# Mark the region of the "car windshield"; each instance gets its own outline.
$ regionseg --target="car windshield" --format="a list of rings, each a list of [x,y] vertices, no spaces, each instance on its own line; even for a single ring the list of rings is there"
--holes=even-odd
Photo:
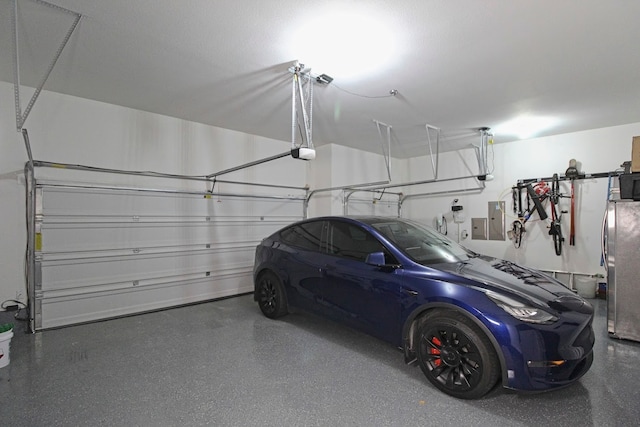
[[[397,248],[403,252],[413,260],[424,265],[443,263],[453,263],[468,260],[470,257],[475,255],[454,241],[432,229],[417,223],[406,221],[392,220],[382,220],[369,222],[371,225],[394,244]]]

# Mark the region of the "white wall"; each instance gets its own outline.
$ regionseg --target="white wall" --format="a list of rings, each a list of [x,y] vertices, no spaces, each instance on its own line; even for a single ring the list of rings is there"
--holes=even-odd
[[[461,233],[464,229],[471,235],[471,218],[488,218],[487,201],[505,200],[507,229],[514,218],[510,189],[520,179],[550,177],[555,173],[564,174],[571,158],[578,159],[582,173],[596,173],[614,171],[624,162],[631,159],[631,143],[633,135],[640,135],[640,123],[495,145],[493,160],[489,165],[494,167],[494,180],[486,183],[486,188],[482,193],[453,195],[414,199],[405,203],[405,216],[431,223],[438,214],[449,213],[449,235],[458,240],[458,227],[452,223],[450,213],[452,200],[457,197],[464,208],[466,220],[459,228]],[[460,240],[465,246],[482,253],[520,262],[535,268],[593,274],[605,272],[600,266],[601,227],[606,203],[608,179],[576,180],[576,246],[572,247],[568,245],[570,219],[568,214],[563,216],[562,223],[566,241],[561,258],[555,255],[547,228],[540,222],[528,222],[526,235],[521,248],[516,250],[510,241]],[[440,161],[440,178],[466,175],[478,171],[474,151],[470,149],[462,152],[442,154]],[[461,182],[440,183],[412,189],[413,192],[432,191],[445,188],[454,189],[474,186],[472,180]],[[430,161],[428,157],[409,160],[412,181],[424,177],[425,166]],[[569,193],[570,183],[563,182],[560,189]],[[564,209],[569,210],[569,200],[564,200]]]
[[[41,95],[25,125],[29,131],[34,157],[39,160],[90,165],[116,169],[151,170],[167,173],[203,175],[283,152],[290,148],[290,142],[278,141],[177,119],[44,91]],[[630,159],[632,135],[640,135],[640,123],[628,125],[495,145],[492,165],[495,177],[482,193],[423,197],[407,200],[403,206],[403,216],[431,223],[438,214],[449,213],[452,200],[457,197],[463,205],[466,219],[459,229],[471,232],[471,217],[487,217],[487,201],[505,200],[508,225],[513,219],[510,188],[519,180],[565,172],[570,158],[576,158],[581,164],[581,171],[589,173],[613,171],[623,162]],[[0,81],[0,270],[0,301],[25,296],[23,266],[25,243],[25,189],[21,178],[27,157],[22,138],[15,128],[12,85]],[[605,206],[607,179],[580,181],[577,185],[577,246],[566,246],[562,257],[555,256],[550,239],[542,225],[530,224],[522,248],[517,251],[509,241],[483,241],[467,239],[461,243],[479,252],[525,263],[533,267],[588,273],[600,273],[600,228]],[[317,159],[310,163],[286,158],[222,177],[231,180],[301,186],[306,184],[315,189],[386,180],[387,174],[383,156],[332,144],[317,148]],[[473,149],[440,155],[439,178],[477,174],[477,161]],[[432,178],[430,158],[423,157],[406,160],[392,159],[392,183],[398,183]],[[333,191],[314,195],[309,206],[309,216],[343,213],[343,191]],[[406,194],[470,188],[477,187],[477,181],[470,179],[395,189]],[[96,181],[95,175],[47,169],[39,171],[39,175],[52,178]],[[100,181],[130,184],[139,182],[140,178],[103,176]],[[456,239],[458,227],[449,220],[449,232]],[[227,186],[221,191],[242,192],[242,188]],[[252,192],[269,195],[270,190],[257,189]],[[569,221],[567,216],[563,220],[567,238]],[[374,198],[364,193],[359,198]],[[173,184],[163,181],[163,188]]]
[[[153,171],[176,174],[205,175],[252,161],[288,151],[291,143],[256,136],[74,97],[43,91],[24,126],[28,130],[35,160],[87,165],[106,168]],[[0,302],[20,296],[23,302],[26,298],[24,274],[24,255],[26,239],[25,210],[25,190],[22,178],[27,155],[21,134],[16,131],[12,84],[0,82],[0,219]],[[289,157],[223,176],[220,179],[296,186],[303,187],[307,182],[307,163]],[[124,175],[110,175],[55,169],[38,168],[37,177],[49,179],[142,186],[151,185],[155,188],[184,188],[206,190],[205,183],[142,178]],[[234,193],[273,194],[275,190],[258,187],[247,187],[223,184],[217,187],[223,192]],[[304,191],[276,190],[283,194],[303,195]],[[29,90],[24,90],[23,97],[30,96]]]

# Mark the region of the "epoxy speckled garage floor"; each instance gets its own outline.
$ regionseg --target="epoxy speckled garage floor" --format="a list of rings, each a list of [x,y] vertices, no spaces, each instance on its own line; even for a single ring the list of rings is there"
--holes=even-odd
[[[4,426],[185,426],[209,425],[224,426],[419,426],[430,425],[503,426],[633,426],[640,420],[640,353],[639,343],[613,340],[607,337],[605,322],[606,301],[592,300],[597,305],[595,362],[591,370],[577,384],[565,389],[537,395],[521,395],[498,388],[479,401],[461,401],[443,394],[430,385],[418,367],[404,365],[402,352],[379,340],[308,314],[295,313],[276,321],[264,318],[250,295],[131,317],[26,335],[18,324],[11,345],[11,364],[0,371],[0,423]]]

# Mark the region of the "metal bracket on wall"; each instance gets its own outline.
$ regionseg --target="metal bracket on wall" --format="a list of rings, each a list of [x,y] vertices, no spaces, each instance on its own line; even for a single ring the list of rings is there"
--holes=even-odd
[[[12,11],[12,24],[14,73],[14,87],[16,122],[16,126],[18,133],[22,130],[24,123],[57,62],[62,52],[82,17],[81,14],[41,0],[31,0],[31,1],[61,12],[73,15],[75,18],[71,26],[67,32],[61,44],[57,50],[43,77],[36,88],[24,112],[22,110],[20,96],[20,74],[18,32],[18,0],[14,0]]]

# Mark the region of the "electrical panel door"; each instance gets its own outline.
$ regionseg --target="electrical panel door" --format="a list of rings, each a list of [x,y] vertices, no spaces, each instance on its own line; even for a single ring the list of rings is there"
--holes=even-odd
[[[505,240],[505,201],[493,201],[488,203],[488,230],[489,240]]]

